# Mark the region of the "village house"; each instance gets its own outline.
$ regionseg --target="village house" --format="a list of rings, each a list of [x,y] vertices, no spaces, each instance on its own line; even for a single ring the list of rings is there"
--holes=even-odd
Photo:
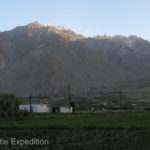
[[[71,107],[67,106],[57,106],[53,107],[48,104],[31,104],[31,107],[30,104],[22,104],[24,105],[19,105],[19,109],[21,110],[25,110],[29,112],[31,111],[34,112],[43,112],[44,113],[45,112],[54,113],[58,112],[63,113],[72,113],[73,112],[73,108],[70,106]]]

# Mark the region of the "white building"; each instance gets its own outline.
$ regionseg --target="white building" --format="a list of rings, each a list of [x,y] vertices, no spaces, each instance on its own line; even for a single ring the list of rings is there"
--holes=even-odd
[[[72,107],[62,106],[60,108],[60,112],[65,113],[72,113],[73,112],[73,108]]]
[[[31,107],[32,107],[32,111],[35,112],[52,112],[51,106],[50,108],[48,105],[44,104],[32,104]],[[23,105],[19,105],[19,109],[22,110],[27,110],[29,113],[30,109],[30,104],[27,104]]]
[[[108,100],[104,100],[103,103],[104,106],[108,105],[109,100],[108,102]]]
[[[53,112],[68,113],[72,113],[73,112],[73,108],[71,107],[65,106],[55,107],[51,107],[46,104],[32,104],[31,107],[32,107],[32,111],[35,112]],[[19,109],[22,110],[27,110],[29,113],[30,109],[30,104],[26,104],[22,105],[19,105]]]

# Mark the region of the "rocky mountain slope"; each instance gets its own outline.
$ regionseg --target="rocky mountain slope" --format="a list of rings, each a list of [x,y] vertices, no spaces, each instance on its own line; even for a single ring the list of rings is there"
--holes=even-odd
[[[94,88],[103,89],[107,89],[117,87],[131,80],[141,79],[146,76],[150,76],[150,43],[140,38],[134,37],[124,37],[118,36],[114,37],[104,36],[99,36],[91,38],[86,38],[73,32],[62,27],[57,27],[50,25],[45,25],[35,22],[25,26],[17,27],[10,31],[0,32],[0,93],[5,92],[13,93],[18,96],[41,95],[56,94],[65,92],[68,83],[70,80],[72,87],[72,91],[82,89]]]
[[[141,78],[149,77],[150,73],[150,43],[147,41],[141,38],[134,36],[125,37],[120,35],[117,35],[113,37],[105,36],[98,36],[93,38],[89,38],[83,39],[81,40],[86,43],[88,47],[89,47],[98,51],[107,59],[112,63],[118,64],[121,67],[134,75],[134,79]]]

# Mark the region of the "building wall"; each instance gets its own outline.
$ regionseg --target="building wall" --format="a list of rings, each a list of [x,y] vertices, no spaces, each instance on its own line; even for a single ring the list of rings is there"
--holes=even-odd
[[[60,112],[64,113],[68,113],[71,112],[69,113],[73,112],[73,108],[72,107],[68,108],[70,107],[61,106],[60,108]]]
[[[32,107],[33,112],[51,112],[52,111],[51,107],[49,107],[45,104],[33,104],[31,105]],[[21,110],[25,110],[30,111],[30,105],[28,104],[24,105],[19,105],[19,109]]]
[[[50,107],[45,104],[33,104],[31,105],[32,107],[33,112],[53,112],[51,107]],[[73,108],[71,106],[70,108],[65,106],[61,106],[60,108],[59,106],[59,112],[62,113],[69,113],[73,112]],[[30,104],[27,104],[23,105],[19,105],[19,109],[22,110],[27,110],[29,113],[30,109]]]

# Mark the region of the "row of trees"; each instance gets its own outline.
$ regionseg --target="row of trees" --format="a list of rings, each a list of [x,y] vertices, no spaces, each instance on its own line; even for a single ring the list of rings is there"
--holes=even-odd
[[[12,94],[0,94],[0,118],[11,118],[20,119],[28,115],[29,114],[25,111],[23,111],[19,110],[19,108],[20,100]]]

